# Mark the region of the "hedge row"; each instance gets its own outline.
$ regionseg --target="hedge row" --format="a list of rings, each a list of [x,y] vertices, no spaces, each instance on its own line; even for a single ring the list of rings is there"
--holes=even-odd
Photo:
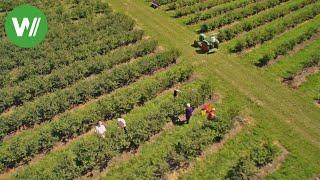
[[[225,178],[226,179],[250,179],[254,178],[259,169],[260,168],[272,162],[274,158],[278,155],[279,151],[279,148],[273,144],[269,143],[271,142],[267,142],[253,149],[250,155],[240,158],[236,165],[231,168]]]
[[[314,53],[316,54],[311,54],[310,57],[311,58],[309,58],[304,62],[303,63],[303,67],[305,68],[317,66],[320,66],[320,52],[318,51],[316,52]]]
[[[244,8],[237,9],[233,11],[231,11],[226,14],[211,21],[205,23],[201,25],[200,30],[200,32],[205,32],[219,28],[225,25],[230,24],[235,21],[240,20],[244,18],[249,16],[254,15],[262,11],[276,6],[284,2],[290,1],[288,0],[262,0],[262,1],[252,4],[249,5]]]
[[[118,117],[130,111],[137,106],[142,106],[144,103],[157,96],[158,93],[170,87],[179,82],[183,82],[189,78],[192,72],[191,66],[176,66],[164,72],[159,73],[153,76],[137,82],[130,86],[119,90],[107,96],[102,98],[98,101],[92,103],[85,108],[83,108],[68,112],[61,116],[58,120],[49,122],[31,130],[23,132],[3,142],[0,148],[0,163],[3,170],[6,168],[12,168],[18,166],[18,163],[23,163],[27,162],[36,154],[50,150],[57,141],[67,141],[68,139],[76,137],[86,132],[88,132],[97,121],[103,119],[107,120]]]
[[[306,68],[315,67],[320,67],[320,53],[317,48],[316,50],[312,49],[314,50],[307,53],[308,54],[304,53],[303,60],[300,64],[299,63],[300,67],[294,67],[296,68],[292,71],[290,71],[286,70],[287,76],[286,74],[283,78],[283,82],[285,82],[288,80],[294,80],[295,76],[300,72],[305,70]],[[292,59],[297,60],[295,56],[289,58]],[[299,54],[298,52],[298,56],[302,54]]]
[[[205,10],[211,8],[220,4],[222,4],[235,0],[207,0],[207,1],[197,4],[179,9],[175,11],[175,15],[173,15],[177,18],[191,14]]]
[[[157,2],[161,5],[163,5],[175,2],[178,0],[157,0]],[[148,0],[150,1],[152,0]]]
[[[210,144],[220,141],[227,132],[232,128],[234,117],[238,114],[241,107],[229,100],[234,100],[234,98],[227,97],[227,98],[223,100],[223,105],[217,105],[219,117],[216,121],[207,121],[205,117],[196,115],[191,119],[193,123],[176,129],[167,133],[163,133],[162,137],[158,137],[156,142],[141,148],[141,152],[140,155],[134,157],[130,160],[114,168],[109,169],[107,175],[102,179],[167,179],[166,174],[174,170],[181,168],[184,164],[189,162],[200,155]],[[228,102],[236,106],[228,106]]]
[[[219,31],[218,38],[220,42],[228,40],[230,40],[238,35],[244,31],[250,31],[257,27],[267,23],[291,13],[304,7],[307,5],[311,4],[316,2],[318,0],[297,0],[299,1],[294,1],[276,7],[265,12],[263,12],[252,17],[244,20],[239,23],[228,28],[223,29]]]
[[[131,58],[139,57],[154,51],[156,47],[157,43],[153,41],[143,41],[133,46],[126,46],[115,50],[105,55],[101,56],[97,56],[89,59],[85,61],[79,61],[71,64],[63,68],[56,70],[50,74],[46,76],[38,76],[34,77],[15,86],[16,88],[16,92],[11,92],[12,96],[18,96],[19,92],[19,89],[25,88],[25,92],[31,85],[35,90],[33,91],[38,91],[36,87],[40,88],[45,86],[46,88],[39,90],[42,91],[40,94],[46,93],[46,89],[50,91],[56,89],[60,89],[72,84],[78,80],[91,75],[100,73],[102,70],[110,68],[117,64],[119,64],[127,61]],[[5,102],[5,98],[1,101],[0,99],[0,112],[3,112],[6,108],[10,107],[9,104],[13,104],[13,100]],[[0,96],[4,91],[9,90],[9,86],[8,88],[0,90]],[[26,92],[22,93],[26,95]]]
[[[272,23],[257,29],[256,29],[237,39],[234,44],[231,45],[230,50],[232,52],[240,52],[246,48],[252,47],[258,44],[262,44],[266,41],[273,39],[276,35],[285,32],[288,28],[293,28],[303,22],[311,19],[318,15],[320,12],[320,2],[318,2],[318,3],[310,5],[302,9],[282,18],[273,22]]]
[[[193,16],[192,16],[185,21],[185,24],[189,25],[194,24],[200,21],[204,21],[205,20],[210,19],[219,15],[227,13],[227,12],[238,8],[242,8],[253,2],[255,2],[258,0],[241,0],[239,1],[233,1],[229,3],[223,4],[219,6],[214,7],[211,9],[202,13],[197,14]]]
[[[183,113],[185,104],[189,102],[196,106],[202,104],[211,93],[211,87],[206,85],[206,83],[202,82],[200,83],[188,85],[182,89],[184,93],[176,99],[173,99],[171,93],[166,95],[157,97],[156,99],[126,116],[128,134],[124,134],[122,130],[119,131],[115,122],[110,123],[107,128],[106,139],[99,139],[95,134],[90,134],[73,143],[61,152],[55,152],[49,155],[34,166],[30,166],[25,170],[16,174],[15,178],[21,179],[32,179],[36,177],[49,177],[53,179],[73,179],[86,173],[96,167],[102,167],[107,165],[108,161],[116,155],[125,151],[136,149],[139,145],[148,140],[152,136],[160,132],[164,126],[168,119],[173,119]],[[66,157],[69,157],[67,162],[60,161]]]
[[[48,92],[53,92],[58,89],[66,87],[68,82],[59,82],[59,78],[56,76],[49,76],[42,79],[37,79],[36,77],[37,81],[33,78],[27,80],[16,86],[12,87],[8,87],[0,90],[0,110],[1,112],[13,106],[18,106],[22,104]],[[143,32],[138,30],[138,31],[131,32],[121,35],[121,38],[117,36],[113,36],[112,38],[107,38],[103,44],[105,44],[105,48],[101,49],[101,55],[108,51],[115,48],[132,43],[136,42],[138,40],[142,38]],[[100,45],[96,47],[101,47]],[[91,50],[88,51],[92,52]]]
[[[168,11],[169,10],[175,10],[186,6],[190,6],[198,3],[202,1],[200,0],[179,0],[177,1],[166,5]]]
[[[62,17],[61,16],[62,13],[63,15],[64,17],[68,17],[68,19],[73,19],[71,18],[76,17],[80,18],[83,14],[87,15],[87,17],[91,17],[98,13],[100,14],[104,13],[108,13],[112,11],[111,10],[107,3],[102,2],[101,0],[81,1],[55,1],[55,2],[48,0],[42,0],[40,4],[39,1],[35,0],[28,0],[28,4],[34,5],[35,6],[43,10],[47,17],[50,21],[53,20],[57,21],[57,17],[58,19]],[[26,2],[23,0],[16,0],[14,1],[3,1],[0,5],[0,12],[6,12],[10,11],[14,8]],[[64,7],[69,11],[61,12]],[[60,12],[60,14],[54,12]]]
[[[33,102],[29,103],[6,116],[0,116],[0,136],[1,138],[12,132],[14,132],[23,126],[24,128],[31,127],[36,124],[51,120],[55,116],[77,105],[82,104],[91,99],[112,91],[118,88],[129,84],[135,81],[143,75],[152,73],[158,69],[166,67],[176,62],[178,55],[178,51],[170,51],[164,52],[157,55],[140,59],[132,63],[120,65],[114,69],[104,71],[100,74],[96,76],[79,82],[70,87],[42,97]]]
[[[307,30],[300,34],[293,34],[295,35],[291,38],[269,49],[268,51],[264,52],[255,64],[256,66],[261,67],[262,67],[268,64],[269,61],[276,58],[280,55],[284,55],[288,53],[287,52],[293,49],[296,45],[301,43],[309,39],[315,34],[319,32],[319,27],[310,27],[312,28],[308,28]]]
[[[31,67],[31,69],[22,67],[24,68],[18,69],[22,71],[15,71],[15,75],[10,78],[11,79],[5,82],[17,85],[21,80],[33,78],[32,79],[37,82],[42,80],[40,79],[50,79],[48,83],[52,84],[51,80],[54,80],[56,85],[62,87],[71,84],[77,80],[88,76],[92,74],[97,74],[104,69],[110,68],[115,65],[125,62],[131,58],[139,57],[154,51],[157,45],[156,41],[142,41],[134,45],[121,47],[102,56],[97,56],[88,59],[84,61],[77,61],[69,65],[64,67],[60,67],[46,76],[34,76],[34,74],[47,73],[43,71],[39,72],[36,68]],[[55,64],[55,62],[49,62],[50,64],[44,65],[51,68],[58,65],[59,67],[62,63]],[[54,76],[56,78],[50,78]]]
[[[83,29],[79,30],[74,30],[73,35],[69,34],[68,39],[66,39],[60,35],[60,39],[56,36],[61,42],[63,47],[68,40],[69,45],[72,45],[72,52],[63,51],[51,52],[50,48],[49,50],[45,50],[49,55],[45,54],[39,58],[31,59],[28,57],[21,60],[15,58],[9,62],[9,66],[5,67],[6,63],[2,64],[2,68],[9,69],[13,68],[15,66],[21,66],[16,68],[14,72],[8,73],[0,78],[0,87],[13,86],[18,82],[19,82],[37,75],[43,75],[50,74],[53,70],[57,69],[62,68],[71,64],[76,61],[81,60],[85,57],[89,57],[97,54],[89,54],[92,52],[86,51],[75,50],[78,48],[82,50],[86,47],[91,46],[102,37],[109,38],[108,36],[113,36],[118,34],[118,39],[125,32],[131,31],[134,27],[134,21],[130,19],[123,15],[118,14],[114,15],[110,15],[107,20],[99,19],[96,24],[94,28],[85,27],[86,33]],[[88,35],[87,33],[93,34],[90,32],[95,32],[94,35]],[[62,34],[68,33],[65,30]],[[86,36],[90,36],[85,38],[80,36]],[[83,48],[81,44],[85,45]],[[54,43],[59,43],[57,42],[51,42]]]

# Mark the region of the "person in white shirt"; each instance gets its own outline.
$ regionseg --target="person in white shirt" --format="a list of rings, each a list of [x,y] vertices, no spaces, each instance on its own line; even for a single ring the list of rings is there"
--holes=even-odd
[[[122,118],[117,118],[117,120],[119,127],[124,129],[124,130],[127,135],[126,122],[123,118]]]
[[[105,135],[106,129],[102,122],[103,121],[98,121],[97,125],[95,127],[95,131],[100,137],[105,138]]]

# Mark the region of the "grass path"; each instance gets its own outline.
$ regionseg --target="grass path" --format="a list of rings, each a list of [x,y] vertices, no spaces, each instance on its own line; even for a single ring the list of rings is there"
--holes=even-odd
[[[125,13],[135,19],[140,27],[149,35],[158,40],[163,47],[177,47],[182,53],[182,59],[187,60],[196,65],[195,68],[197,76],[214,76],[221,80],[221,86],[217,87],[219,89],[230,88],[234,88],[238,89],[240,93],[248,97],[254,103],[259,107],[256,109],[252,109],[253,116],[260,122],[264,133],[268,133],[272,134],[286,145],[288,149],[296,153],[298,160],[288,158],[291,163],[286,165],[283,171],[290,171],[294,172],[296,167],[302,164],[309,166],[307,174],[316,171],[320,172],[320,167],[315,166],[311,168],[312,164],[314,165],[320,162],[318,155],[320,151],[320,109],[313,104],[307,96],[300,91],[293,91],[282,85],[270,74],[252,66],[235,55],[231,55],[223,51],[211,55],[201,54],[197,54],[191,45],[196,38],[197,40],[197,34],[187,27],[180,24],[174,19],[169,17],[168,14],[160,10],[156,10],[149,8],[148,4],[141,0],[106,0],[116,11]],[[308,144],[308,149],[304,150],[300,147],[296,147],[298,144]],[[313,162],[309,164],[303,160],[312,158]],[[290,136],[285,135],[290,131]],[[306,158],[303,153],[308,154]],[[226,45],[222,44],[222,49]],[[271,120],[266,122],[263,120]]]

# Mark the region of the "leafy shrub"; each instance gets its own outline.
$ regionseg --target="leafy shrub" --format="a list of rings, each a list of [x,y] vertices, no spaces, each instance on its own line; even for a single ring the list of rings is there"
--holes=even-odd
[[[246,157],[245,158],[241,158],[237,164],[229,171],[227,177],[224,179],[239,180],[250,180],[255,175],[257,171],[257,166],[256,168],[255,164],[250,158]]]
[[[307,40],[313,36],[313,34],[317,33],[318,32],[318,28],[316,27],[310,26],[312,27],[307,27],[307,29],[303,31],[299,34],[296,34],[285,41],[282,42],[271,49],[270,49],[265,53],[261,55],[262,57],[258,59],[258,62],[254,64],[257,66],[260,67],[267,65],[269,61],[276,58],[280,55],[284,55],[285,54],[289,51],[293,49],[296,45],[301,43],[306,40]]]
[[[208,31],[217,28],[219,28],[227,24],[229,24],[237,20],[243,19],[245,17],[256,14],[261,11],[265,10],[278,5],[283,2],[289,1],[287,0],[265,0],[263,1],[258,3],[250,4],[247,6],[243,8],[237,9],[233,11],[229,12],[224,15],[206,23],[205,23],[208,27]]]
[[[274,158],[278,155],[279,151],[278,147],[273,144],[269,142],[266,143],[263,143],[262,145],[255,148],[250,155],[250,159],[256,164],[254,165],[258,167],[258,168],[266,165],[272,162]]]
[[[138,82],[132,86],[120,90],[105,97],[85,108],[66,113],[60,117],[58,121],[53,121],[43,125],[42,126],[31,131],[26,131],[6,141],[4,141],[0,147],[0,164],[4,164],[7,168],[14,167],[25,158],[27,162],[30,157],[43,151],[49,150],[52,146],[52,144],[58,141],[65,141],[70,138],[75,137],[91,129],[91,126],[100,119],[112,119],[130,111],[137,105],[142,104],[140,101],[141,96],[145,96],[145,102],[153,98],[161,91],[175,84],[175,83],[184,81],[190,77],[192,71],[190,67],[178,66],[168,71],[163,72],[152,77]],[[32,144],[32,150],[27,155],[25,152],[29,147]],[[17,149],[12,150],[13,146]]]
[[[192,6],[188,6],[183,8],[181,8],[175,11],[175,15],[174,15],[176,18],[188,15],[189,14],[190,14],[202,11],[213,7],[217,5],[227,3],[225,2],[229,2],[232,0],[208,0],[205,2],[199,3]]]
[[[233,180],[240,179],[247,180],[252,179],[259,169],[260,168],[272,162],[274,158],[278,155],[279,150],[278,147],[273,144],[269,142],[264,142],[256,147],[251,151],[250,155],[240,158],[236,165],[231,168],[228,172],[225,178],[226,179],[235,179]]]
[[[219,6],[214,7],[202,13],[199,13],[193,16],[192,16],[185,21],[185,24],[189,25],[194,24],[200,21],[201,20],[203,21],[217,16],[221,14],[226,13],[229,11],[242,7],[244,7],[250,3],[253,2],[257,1],[255,0],[241,0],[239,1],[232,1],[229,3],[223,4]]]
[[[239,34],[244,31],[249,31],[268,22],[270,22],[278,18],[280,18],[296,10],[304,7],[308,5],[316,2],[316,0],[299,0],[301,1],[297,1],[290,3],[292,4],[284,4],[276,7],[267,11],[268,12],[263,12],[252,17],[247,19],[245,19],[238,24],[232,26],[224,29],[220,30],[218,36],[219,41],[223,41],[230,40],[235,37]]]
[[[270,25],[255,30],[248,33],[244,36],[238,39],[237,40],[234,45],[231,46],[230,51],[233,52],[239,52],[247,48],[252,47],[259,43],[262,44],[267,41],[272,39],[276,35],[281,33],[290,28],[292,28],[305,21],[311,19],[320,13],[320,3],[316,3],[316,4],[308,6],[279,20],[274,22]],[[282,54],[292,47],[296,44],[295,41],[290,42],[290,41],[278,48],[278,54]],[[311,34],[316,31],[311,29],[305,34]],[[306,37],[299,37],[302,39],[296,39],[301,42]]]
[[[208,96],[202,93],[208,91],[207,89],[203,90],[199,84],[191,84],[182,90],[187,94],[183,97],[179,97],[173,101],[172,97],[165,96],[165,98],[161,97],[157,98],[154,102],[147,103],[145,107],[142,108],[140,112],[138,111],[133,112],[131,116],[128,114],[127,122],[128,134],[126,135],[121,131],[117,130],[116,124],[110,125],[106,135],[106,139],[99,138],[95,135],[89,135],[71,145],[66,149],[64,151],[72,153],[73,160],[76,164],[76,167],[72,165],[67,168],[72,168],[74,170],[79,169],[81,174],[85,173],[95,167],[106,165],[109,160],[117,154],[131,149],[135,149],[143,142],[147,141],[149,137],[157,133],[161,130],[171,113],[167,113],[166,109],[160,112],[158,110],[165,105],[168,109],[174,109],[175,113],[183,113],[183,107],[185,103],[191,100],[196,101],[195,99],[200,100],[194,105],[198,105],[204,102],[203,98]],[[51,172],[51,169],[55,169],[62,162],[55,161],[48,166],[43,165],[48,164],[48,160],[52,160],[51,157],[58,157],[62,153],[58,153],[53,153],[47,157],[38,164],[29,167],[25,170],[16,174],[16,177],[21,178],[43,177],[47,175],[50,177],[55,176],[60,177],[64,171]],[[160,165],[155,168],[154,175],[158,177],[164,175],[161,173],[169,167]],[[40,168],[40,169],[48,174],[33,171]],[[79,176],[79,174],[75,174],[73,177]],[[101,162],[105,162],[102,165]],[[55,159],[60,159],[60,157]]]

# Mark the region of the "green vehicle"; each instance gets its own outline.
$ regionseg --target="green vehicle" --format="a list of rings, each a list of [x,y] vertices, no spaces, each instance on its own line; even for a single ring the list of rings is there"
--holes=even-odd
[[[203,53],[209,53],[207,54],[213,53],[217,51],[219,47],[219,41],[216,36],[217,35],[210,36],[212,37],[208,37],[204,34],[200,34],[199,36],[199,40],[194,42],[194,46],[200,48]]]

